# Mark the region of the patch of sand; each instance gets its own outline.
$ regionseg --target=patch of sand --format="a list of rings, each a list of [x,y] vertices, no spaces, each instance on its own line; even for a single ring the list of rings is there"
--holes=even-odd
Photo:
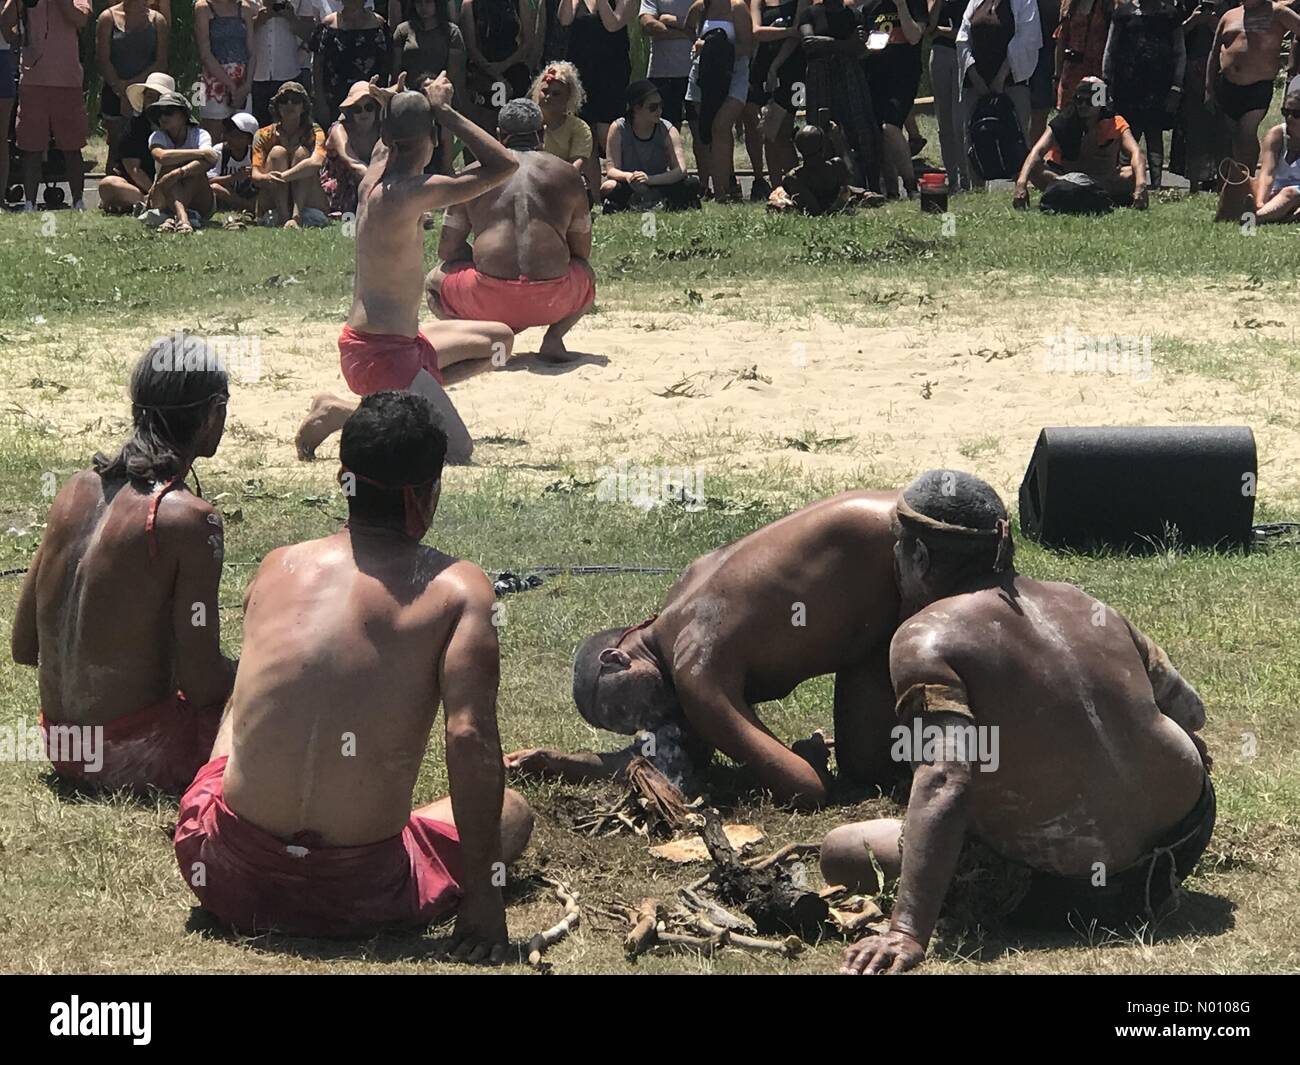
[[[1257,433],[1263,496],[1300,494],[1300,388],[1285,358],[1263,354],[1244,372],[1208,376],[1186,370],[1188,355],[1163,357],[1161,336],[1202,344],[1219,338],[1228,352],[1248,335],[1233,326],[1243,315],[1239,294],[1210,288],[1133,301],[1134,313],[1115,319],[1117,284],[1089,285],[1052,297],[1050,323],[1043,325],[1044,300],[1020,299],[1003,290],[997,302],[978,293],[944,294],[939,300],[885,308],[886,325],[842,324],[815,317],[768,325],[724,316],[714,309],[637,311],[610,305],[579,323],[568,339],[571,351],[589,353],[573,364],[554,368],[527,354],[453,387],[450,393],[481,445],[475,457],[478,465],[547,473],[568,462],[587,478],[600,466],[673,464],[712,470],[760,470],[778,463],[838,482],[900,483],[927,467],[969,468],[1013,496],[1041,426],[1246,424]],[[313,392],[347,394],[338,369],[335,322],[275,323],[248,320],[239,328],[260,339],[260,380],[236,384],[231,406],[231,432],[217,466],[297,470],[292,438]],[[106,330],[84,338],[74,361],[35,334],[11,347],[9,379],[0,391],[5,409],[17,402],[34,418],[102,447],[125,425],[125,370],[152,334]],[[1049,370],[1044,335],[1069,331],[1154,335],[1149,377],[1114,372],[1068,373]],[[1277,340],[1284,310],[1265,299],[1248,313],[1275,324],[1264,331]],[[535,351],[541,330],[520,336],[517,351]],[[322,460],[336,457],[333,441],[321,449]],[[66,391],[28,384],[48,378]]]

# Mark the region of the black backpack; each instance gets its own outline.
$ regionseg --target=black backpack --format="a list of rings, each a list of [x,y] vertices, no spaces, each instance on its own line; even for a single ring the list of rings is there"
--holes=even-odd
[[[1078,171],[1061,176],[1050,184],[1042,194],[1039,205],[1041,211],[1060,214],[1101,215],[1111,213],[1112,201],[1105,188],[1088,176]]]
[[[985,181],[996,179],[1012,179],[1017,178],[1028,152],[1015,107],[1008,95],[991,93],[980,98],[971,115],[968,125],[968,160],[976,175]]]

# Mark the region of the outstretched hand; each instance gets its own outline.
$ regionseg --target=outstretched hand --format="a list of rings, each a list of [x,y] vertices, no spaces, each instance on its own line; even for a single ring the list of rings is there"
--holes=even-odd
[[[454,94],[454,87],[447,74],[445,70],[434,79],[425,82],[424,90],[430,104],[434,110],[443,110],[451,107]]]
[[[404,70],[399,76],[394,86],[382,86],[378,84],[379,79],[378,75],[371,78],[368,87],[371,97],[377,101],[383,109],[387,109],[395,95],[406,90],[406,74]]]
[[[925,948],[911,936],[897,930],[891,930],[883,934],[867,936],[845,949],[841,973],[848,975],[898,974],[916,967],[925,959]]]

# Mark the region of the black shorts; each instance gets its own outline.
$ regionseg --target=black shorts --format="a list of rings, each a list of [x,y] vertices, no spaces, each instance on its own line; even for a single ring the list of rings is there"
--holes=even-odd
[[[1031,874],[1027,893],[1009,917],[1007,922],[1022,927],[1041,929],[1067,927],[1073,918],[1082,918],[1084,928],[1092,922],[1114,930],[1153,921],[1184,879],[1192,874],[1211,837],[1216,819],[1216,800],[1213,785],[1207,773],[1201,795],[1189,813],[1160,837],[1150,852],[1125,869],[1109,873],[1103,886],[1095,886],[1091,877],[1068,877],[1036,871]]]
[[[680,77],[650,77],[649,79],[659,91],[663,104],[662,118],[679,130],[685,117],[685,97],[688,81],[686,76]]]
[[[1271,105],[1275,85],[1271,79],[1239,86],[1221,75],[1217,80],[1215,96],[1224,113],[1234,121],[1240,120],[1247,113],[1253,111],[1267,111]]]
[[[891,45],[877,53],[871,53],[866,61],[867,79],[876,116],[879,122],[902,129],[914,105],[921,78],[920,46]]]

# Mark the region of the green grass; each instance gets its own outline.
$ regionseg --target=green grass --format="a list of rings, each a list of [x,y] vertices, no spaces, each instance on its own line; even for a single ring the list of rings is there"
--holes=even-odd
[[[1098,320],[1120,333],[1123,310],[1183,308],[1187,293],[1229,293],[1240,313],[1218,325],[1230,348],[1172,310],[1153,334],[1153,357],[1171,368],[1282,395],[1295,390],[1299,370],[1290,321],[1275,305],[1296,295],[1296,231],[1278,230],[1249,238],[1209,223],[1206,198],[1091,221],[1013,215],[1005,193],[956,200],[957,236],[940,237],[937,222],[904,205],[835,222],[774,218],[749,207],[661,218],[656,239],[642,238],[637,218],[598,220],[596,258],[603,311],[681,314],[684,346],[697,312],[784,323],[838,310],[847,320],[927,335],[956,321],[1006,322],[1008,339],[989,349],[950,352],[967,360],[1019,357],[1058,320]],[[1072,581],[1121,610],[1159,641],[1206,698],[1221,822],[1182,911],[1142,940],[1010,939],[976,930],[938,942],[928,972],[1282,972],[1300,968],[1300,669],[1300,551],[1284,546],[1243,556],[1170,553],[1147,557],[1057,555],[1022,540],[1017,562],[1031,576]],[[96,373],[117,394],[138,348],[112,344],[112,330],[164,329],[177,322],[226,333],[250,318],[292,336],[301,323],[338,320],[348,299],[352,247],[338,229],[298,234],[212,231],[190,241],[159,239],[129,221],[57,215],[54,234],[41,234],[39,219],[0,218],[0,341],[25,360],[23,373],[0,384],[0,571],[25,567],[43,531],[42,474],[64,478],[123,434],[128,411],[79,416],[73,432],[51,428],[49,412],[67,413],[61,391]],[[427,971],[428,939],[395,937],[333,945],[271,937],[245,942],[188,930],[192,900],[176,872],[168,840],[175,803],[63,799],[37,765],[0,763],[0,971]],[[526,469],[536,452],[504,442],[483,445],[476,468],[450,471],[429,540],[492,571],[555,564],[662,565],[672,570],[812,499],[847,486],[882,487],[871,472],[805,472],[795,458],[873,449],[870,411],[849,440],[824,428],[812,406],[796,434],[752,427],[772,455],[759,469],[722,462],[706,471],[708,495],[723,504],[695,513],[596,502],[593,463],[547,453],[546,470]],[[500,716],[503,744],[600,747],[620,740],[587,727],[572,709],[567,677],[573,646],[595,628],[638,620],[657,609],[673,575],[550,576],[540,589],[504,598]],[[272,438],[241,423],[236,409],[223,450],[202,468],[205,491],[227,515],[227,565],[220,598],[225,649],[239,653],[242,594],[260,558],[277,545],[333,532],[344,515],[328,463],[279,469],[265,459]],[[526,787],[539,813],[537,835],[511,886],[510,926],[517,937],[554,922],[559,911],[529,877],[541,871],[571,879],[587,903],[669,896],[693,874],[658,862],[634,839],[591,841],[569,830],[574,801],[610,795],[608,788]],[[832,825],[899,808],[888,799],[859,797],[811,816],[775,809],[720,762],[713,782],[729,819],[761,825],[771,845],[818,838]],[[710,962],[650,958],[639,966],[648,972],[831,972],[840,948],[827,941],[792,963],[728,954]],[[830,724],[831,679],[821,677],[761,710],[765,722],[785,740]],[[627,973],[615,931],[594,918],[552,955],[560,971]],[[34,672],[0,661],[0,727],[33,722],[39,701]],[[1016,416],[1014,394],[957,448],[976,473]],[[637,462],[679,465],[723,431],[702,424]],[[441,740],[435,729],[416,792],[421,802],[446,789]],[[11,627],[19,578],[0,577],[0,631]],[[1300,498],[1264,498],[1257,520],[1293,518]],[[1243,754],[1243,735],[1258,738],[1254,757]]]

